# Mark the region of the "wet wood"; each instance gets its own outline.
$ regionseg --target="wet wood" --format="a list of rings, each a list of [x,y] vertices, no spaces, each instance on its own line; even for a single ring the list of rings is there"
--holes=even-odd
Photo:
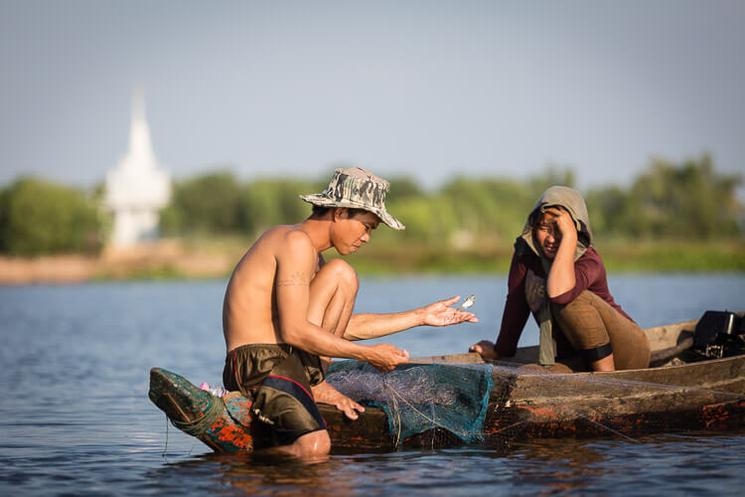
[[[377,408],[367,407],[357,420],[351,420],[333,406],[323,404],[319,404],[320,411],[327,423],[330,437],[332,441],[332,446],[351,449],[384,450],[394,449],[395,441],[389,434],[387,417],[383,411]]]

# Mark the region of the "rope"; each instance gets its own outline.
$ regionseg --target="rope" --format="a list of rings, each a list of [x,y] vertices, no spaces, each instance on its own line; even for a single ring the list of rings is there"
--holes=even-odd
[[[225,408],[225,405],[222,399],[214,396],[210,394],[210,399],[203,416],[196,420],[183,422],[171,419],[172,424],[187,434],[197,437],[204,434],[221,414]]]
[[[585,416],[583,416],[579,419],[583,419],[601,428],[619,436],[631,442],[636,443],[640,443],[639,441],[621,432]],[[598,411],[593,411],[596,412]]]
[[[165,426],[166,432],[165,441],[165,445],[162,453],[161,456],[165,459],[167,455],[168,444],[169,438],[169,422],[168,424],[169,419],[167,415],[165,415]]]

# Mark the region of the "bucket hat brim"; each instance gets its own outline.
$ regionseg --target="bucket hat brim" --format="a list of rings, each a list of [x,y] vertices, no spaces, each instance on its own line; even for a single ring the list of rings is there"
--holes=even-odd
[[[383,208],[374,207],[367,204],[344,199],[337,201],[321,194],[312,194],[308,195],[299,195],[302,200],[311,204],[323,207],[333,207],[359,209],[365,210],[378,216],[383,223],[395,230],[405,230],[405,225],[391,215]]]

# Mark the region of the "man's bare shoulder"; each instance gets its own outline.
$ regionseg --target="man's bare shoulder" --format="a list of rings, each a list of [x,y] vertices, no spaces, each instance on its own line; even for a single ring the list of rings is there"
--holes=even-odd
[[[307,286],[313,277],[318,255],[309,235],[298,226],[287,229],[278,236],[279,242],[275,253],[278,270],[278,275],[276,283],[278,287],[295,286]]]
[[[273,252],[283,244],[286,240],[288,233],[296,230],[296,225],[278,225],[264,231],[256,240],[248,250],[248,251],[263,250],[268,250]]]
[[[310,236],[297,225],[292,226],[287,226],[280,236],[280,249],[282,252],[295,253],[303,253],[307,252],[316,253]]]
[[[280,225],[269,229],[261,235],[247,252],[243,259],[273,259],[277,262],[291,260],[308,260],[317,258],[317,252],[309,235],[300,228],[300,225]]]

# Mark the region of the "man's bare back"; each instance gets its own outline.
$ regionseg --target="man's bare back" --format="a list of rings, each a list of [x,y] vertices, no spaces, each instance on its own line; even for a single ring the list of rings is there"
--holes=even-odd
[[[228,352],[244,344],[264,343],[284,343],[279,330],[279,318],[277,313],[276,294],[277,259],[279,250],[283,249],[289,231],[299,232],[299,225],[279,225],[265,232],[245,254],[235,268],[226,291],[223,308],[223,331]],[[318,253],[314,251],[313,256],[318,258]]]

